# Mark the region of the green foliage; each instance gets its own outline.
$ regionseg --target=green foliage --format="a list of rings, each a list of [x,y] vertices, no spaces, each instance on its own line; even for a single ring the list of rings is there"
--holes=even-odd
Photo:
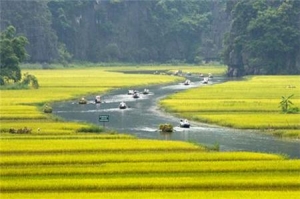
[[[45,105],[43,109],[44,113],[52,113],[52,111],[53,111],[51,106],[49,104],[45,104]]]
[[[100,127],[95,125],[91,125],[87,127],[82,127],[77,130],[77,132],[84,133],[99,133],[103,132],[103,128]]]
[[[173,132],[173,126],[170,124],[160,124],[159,126],[159,130],[161,130],[163,132]]]
[[[295,95],[293,94],[287,97],[283,96],[282,95],[282,99],[280,103],[279,103],[283,113],[297,113],[299,112],[299,108],[298,107],[294,107],[292,106],[293,104],[291,100],[290,99]]]
[[[20,79],[21,81],[21,71],[19,65],[22,61],[24,61],[27,55],[26,52],[25,47],[28,42],[27,38],[23,36],[16,36],[16,29],[12,26],[8,26],[2,33],[1,31],[0,40],[0,57],[1,63],[0,68],[1,66],[0,75],[1,79],[0,84],[3,85],[8,82],[13,81],[14,83],[19,81]]]
[[[29,54],[28,61],[33,62],[50,62],[58,59],[57,44],[57,38],[55,30],[52,29],[51,20],[51,14],[47,5],[48,1],[31,0],[29,1],[9,1],[5,0],[1,2],[1,16],[0,23],[1,27],[7,27],[11,25],[17,29],[17,33],[26,36],[30,44],[26,48],[27,53]]]
[[[27,85],[31,84],[32,88],[37,89],[39,88],[39,84],[37,78],[33,75],[32,75],[27,72],[27,73],[24,74],[24,77],[22,81],[22,84]]]
[[[72,56],[68,51],[65,44],[63,43],[59,43],[58,47],[59,59],[58,61],[65,67],[69,65],[67,64],[70,63],[72,59]]]
[[[231,68],[239,69],[241,75],[246,74],[299,74],[300,70],[296,67],[297,53],[299,52],[300,38],[299,22],[300,12],[300,2],[296,0],[286,1],[274,1],[254,0],[250,1],[246,0],[239,0],[234,3],[232,2],[228,3],[228,12],[230,12],[232,16],[232,25],[229,33],[224,39],[225,46],[224,51],[224,62]]]

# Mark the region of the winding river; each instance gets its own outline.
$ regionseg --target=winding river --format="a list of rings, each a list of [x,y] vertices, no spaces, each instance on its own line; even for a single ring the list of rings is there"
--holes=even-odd
[[[173,84],[161,86],[155,86],[149,87],[150,94],[146,95],[141,94],[140,98],[136,99],[126,93],[129,91],[125,89],[119,89],[101,96],[102,104],[95,104],[94,101],[95,96],[86,97],[89,103],[84,105],[79,105],[77,101],[64,101],[53,104],[54,115],[55,114],[69,121],[83,121],[103,126],[108,129],[127,134],[131,134],[139,138],[154,139],[180,140],[194,142],[204,145],[211,146],[218,144],[221,151],[248,151],[274,153],[283,154],[287,155],[291,158],[300,158],[300,142],[296,140],[285,140],[261,133],[259,131],[234,129],[195,122],[191,122],[191,128],[188,129],[179,127],[179,120],[181,119],[160,111],[157,106],[158,100],[168,95],[190,88],[202,86],[210,86],[210,84],[220,83],[225,80],[220,77],[215,77],[206,85],[202,83],[199,77],[195,76],[188,76],[192,83],[187,86],[182,83]],[[157,130],[159,125],[164,123],[169,123],[174,126],[175,132],[168,134],[162,134]],[[99,122],[99,115],[109,115],[109,122]],[[129,108],[125,109],[118,109],[120,101],[125,101]],[[134,88],[141,91],[145,88]]]

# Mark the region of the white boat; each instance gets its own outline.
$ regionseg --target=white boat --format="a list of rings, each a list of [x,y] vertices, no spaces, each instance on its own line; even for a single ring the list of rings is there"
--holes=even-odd
[[[134,94],[134,90],[128,90],[128,95],[133,95]]]
[[[187,79],[184,83],[184,85],[190,85],[191,81]]]
[[[180,127],[183,128],[190,128],[190,124],[187,119],[182,120],[181,118],[180,123]]]
[[[140,97],[138,92],[134,92],[133,97],[134,98],[139,98]]]
[[[101,97],[99,95],[95,97],[95,103],[101,103]]]
[[[149,95],[149,89],[144,89],[143,94],[147,95],[148,93]]]
[[[122,109],[126,109],[127,107],[126,103],[125,102],[121,102],[119,105],[119,108]]]
[[[202,82],[204,84],[208,84],[209,79],[206,77],[205,77]]]

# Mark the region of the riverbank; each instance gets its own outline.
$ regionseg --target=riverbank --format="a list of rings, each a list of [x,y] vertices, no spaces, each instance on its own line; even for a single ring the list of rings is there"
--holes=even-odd
[[[254,76],[252,77],[247,77],[242,80],[233,81],[229,81],[225,83],[191,89],[170,96],[160,101],[160,105],[166,111],[192,120],[234,128],[243,129],[255,129],[264,131],[266,133],[286,138],[291,138],[300,139],[300,133],[299,113],[292,114],[282,113],[281,108],[279,105],[283,96],[295,95],[290,100],[295,107],[300,107],[300,87],[299,76]]]

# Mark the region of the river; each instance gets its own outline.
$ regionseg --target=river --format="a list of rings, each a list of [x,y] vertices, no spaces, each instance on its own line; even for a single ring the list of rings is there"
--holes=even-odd
[[[160,111],[157,106],[158,100],[166,96],[183,90],[201,86],[211,86],[211,84],[220,83],[225,79],[221,77],[216,77],[212,78],[208,85],[202,83],[200,78],[196,76],[187,76],[192,82],[187,86],[182,83],[173,84],[161,86],[152,86],[147,88],[151,91],[148,95],[141,94],[139,99],[132,98],[132,95],[128,95],[128,90],[124,89],[118,89],[101,96],[102,103],[98,104],[93,103],[95,96],[91,96],[87,97],[88,103],[83,105],[79,105],[78,101],[74,100],[59,102],[53,104],[54,115],[55,114],[69,121],[83,121],[103,126],[107,129],[119,132],[133,135],[139,138],[154,139],[182,140],[197,143],[208,146],[219,145],[220,151],[248,151],[284,154],[292,158],[300,158],[300,142],[296,140],[287,140],[264,134],[255,130],[244,130],[228,128],[214,125],[210,125],[197,122],[191,122],[191,128],[180,128],[179,123],[180,119],[169,114]],[[174,132],[170,134],[161,134],[158,130],[159,124],[169,123],[174,126]],[[125,101],[129,108],[125,109],[118,109],[120,101]],[[99,122],[99,116],[109,116],[109,122]],[[143,92],[143,88],[133,88]]]

